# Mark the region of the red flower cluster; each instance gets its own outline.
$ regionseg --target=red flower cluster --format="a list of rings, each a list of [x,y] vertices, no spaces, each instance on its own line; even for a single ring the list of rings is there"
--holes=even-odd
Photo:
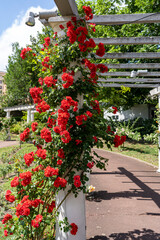
[[[61,137],[62,135],[61,139],[63,143],[69,143],[71,140],[70,133],[66,130],[62,131],[60,133]]]
[[[48,65],[49,60],[49,57],[47,56],[43,59],[42,63],[42,67],[43,66],[47,68],[49,68],[49,63]]]
[[[42,45],[47,48],[50,44],[50,37],[45,37],[47,38],[44,38],[45,43]]]
[[[94,163],[95,162],[89,162],[88,164],[87,162],[87,167],[91,169],[92,167],[93,169]]]
[[[100,56],[101,57],[105,54],[105,50],[104,45],[103,43],[99,43],[98,46],[99,47],[97,51],[96,50],[96,55]]]
[[[73,100],[70,96],[66,96],[66,99],[63,99],[61,102],[61,106],[59,107],[65,111],[69,110],[71,106],[76,107],[78,106],[78,102]]]
[[[38,124],[37,122],[33,122],[31,125],[32,131],[35,132],[37,130]]]
[[[21,184],[24,186],[26,186],[30,184],[31,183],[31,179],[32,173],[30,171],[26,171],[28,172],[20,173],[20,176],[18,176],[22,179]]]
[[[38,228],[39,227],[39,223],[42,222],[43,216],[39,214],[38,214],[35,219],[31,221],[31,225],[35,228]]]
[[[36,109],[39,113],[44,112],[45,112],[50,109],[50,107],[43,99],[41,102],[40,101],[36,107]]]
[[[87,121],[87,116],[83,114],[83,115],[76,116],[76,124],[79,126],[83,124],[83,120],[86,121]]]
[[[56,124],[56,119],[51,119],[53,118],[49,117],[47,123],[49,124],[47,125],[50,129],[51,128]]]
[[[114,142],[114,147],[117,147],[123,144],[126,140],[126,136],[121,136],[121,137],[117,135],[115,135]]]
[[[67,182],[64,178],[58,177],[57,178],[54,182],[54,186],[58,188],[58,187],[62,186],[60,187],[65,187],[67,183]]]
[[[77,140],[79,139],[75,140],[77,146],[78,145],[82,143],[82,140]]]
[[[87,20],[91,20],[93,18],[92,9],[88,6],[83,6],[83,9],[86,15],[85,18]]]
[[[20,57],[23,59],[27,58],[26,57],[26,53],[30,51],[32,51],[32,49],[28,47],[26,48],[24,48],[21,52]]]
[[[94,141],[96,144],[98,140],[96,136],[93,136]]]
[[[48,87],[52,87],[52,84],[54,87],[57,81],[57,79],[53,79],[53,76],[47,76],[44,78],[44,82],[47,86]]]
[[[20,140],[24,142],[29,136],[30,130],[31,129],[27,128],[23,131],[24,132],[20,134]]]
[[[68,73],[63,73],[62,78],[63,81],[67,83],[63,84],[63,87],[66,88],[70,87],[73,83],[74,79],[73,76]]]
[[[31,90],[29,91],[34,102],[35,103],[40,103],[42,99],[41,98],[40,94],[44,93],[43,92],[43,89],[38,87],[34,87],[29,89]]]
[[[80,176],[79,175],[75,175],[77,176],[74,176],[74,184],[76,188],[77,186],[77,188],[81,186]]]
[[[113,114],[116,114],[118,110],[117,107],[112,106],[113,112]]]
[[[43,149],[39,148],[36,152],[36,154],[39,158],[46,159],[46,149]]]
[[[59,175],[58,174],[59,169],[56,169],[49,166],[47,166],[44,170],[44,175],[47,177],[51,177],[55,175]]]
[[[2,220],[2,224],[3,224],[7,223],[11,218],[12,220],[12,215],[8,214],[6,214]]]
[[[61,23],[61,25],[59,25],[60,29],[62,29],[63,31],[64,27]]]
[[[99,106],[99,101],[97,100],[95,100],[91,102],[91,106],[94,107],[92,108],[98,112],[99,115],[101,110]]]
[[[14,194],[13,196],[10,190],[7,190],[5,196],[6,200],[10,202],[14,202],[15,200]]]
[[[75,223],[71,223],[70,225],[71,227],[71,231],[69,232],[73,235],[77,235],[76,234],[78,230],[78,227]]]
[[[53,202],[49,205],[48,206],[48,210],[47,211],[48,213],[52,213],[52,212],[55,207],[55,201],[51,201]]]
[[[108,72],[108,67],[103,64],[97,64],[97,68],[99,69],[101,73]]]
[[[11,182],[11,187],[15,187],[19,185],[19,177],[15,176],[13,180]]]
[[[57,165],[62,165],[62,163],[63,163],[61,159],[58,159],[57,161]]]
[[[52,141],[51,132],[50,130],[45,127],[41,130],[41,138],[45,140],[47,142],[51,142]]]
[[[30,166],[31,164],[34,160],[34,152],[30,152],[32,153],[25,154],[24,157],[25,162],[27,166]]]
[[[43,166],[41,164],[39,165],[33,169],[32,170],[33,172],[37,172],[43,169]]]
[[[63,149],[58,149],[58,157],[64,159],[65,157],[65,155]]]

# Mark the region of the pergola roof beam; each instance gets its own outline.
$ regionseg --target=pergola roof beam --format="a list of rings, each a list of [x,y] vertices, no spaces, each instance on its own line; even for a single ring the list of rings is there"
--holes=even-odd
[[[152,36],[154,37],[125,37],[109,38],[93,38],[93,39],[95,42],[97,46],[100,42],[104,44],[105,45],[135,45],[152,44],[160,44],[160,37],[156,36]]]
[[[78,11],[77,6],[75,0],[54,0],[54,1],[56,4],[59,10],[61,15],[64,16],[69,16],[74,15],[78,16]]]
[[[150,78],[146,79],[142,78],[129,78],[131,79],[127,78],[113,78],[103,79],[99,78],[98,81],[101,82],[107,82],[105,83],[114,82],[127,82],[125,83],[129,82],[136,83],[136,82],[147,83],[160,83],[160,79],[154,79]]]
[[[102,83],[98,84],[103,87],[120,87],[125,86],[123,87],[138,88],[155,88],[160,86],[160,84],[125,84],[127,83],[122,84],[118,84],[114,83],[116,84],[113,83],[109,84],[111,83],[101,84]]]
[[[115,25],[130,24],[134,24],[151,23],[160,23],[160,13],[147,13],[143,14],[118,14],[100,15],[94,15],[93,19],[86,22],[90,23],[94,23],[97,25]]]
[[[130,78],[131,72],[108,72],[106,73],[99,73],[97,74],[101,77],[102,76],[129,76]],[[151,76],[156,77],[160,76],[160,72],[147,72],[145,73],[141,73],[140,76],[146,77]]]
[[[160,69],[160,63],[127,63],[113,64],[109,64],[111,63],[105,65],[110,69]]]
[[[113,52],[115,53],[107,53],[103,55],[105,56],[101,57],[100,57],[95,54],[95,57],[98,59],[160,59],[160,52],[133,52],[119,53]],[[88,55],[88,59],[89,58],[92,56]]]

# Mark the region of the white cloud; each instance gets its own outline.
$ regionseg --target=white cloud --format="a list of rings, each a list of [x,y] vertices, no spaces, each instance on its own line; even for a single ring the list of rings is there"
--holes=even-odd
[[[17,42],[19,43],[21,47],[23,47],[27,46],[25,45],[30,43],[30,35],[35,36],[37,35],[37,31],[41,32],[43,26],[39,20],[37,18],[35,19],[36,23],[34,27],[29,27],[26,25],[25,24],[25,20],[28,15],[29,11],[30,12],[38,13],[43,11],[47,11],[46,9],[42,9],[41,7],[34,8],[36,7],[32,7],[28,9],[25,14],[21,13],[17,17],[13,23],[12,26],[5,30],[0,37],[0,71],[5,71],[8,63],[8,56],[11,55],[12,51],[12,43]],[[53,12],[55,9],[54,7]]]

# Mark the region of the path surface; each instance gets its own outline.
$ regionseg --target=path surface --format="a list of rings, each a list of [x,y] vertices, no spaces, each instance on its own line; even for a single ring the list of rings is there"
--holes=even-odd
[[[131,158],[101,150],[96,150],[100,155],[109,159],[107,171],[102,171],[95,168],[91,176],[90,184],[96,187],[95,192],[90,200],[86,200],[86,210],[87,232],[87,240],[129,240],[136,239],[140,240],[142,239],[149,240],[160,239],[160,173],[155,172],[158,169]]]
[[[19,141],[0,141],[0,148],[12,146],[20,144],[19,143]]]

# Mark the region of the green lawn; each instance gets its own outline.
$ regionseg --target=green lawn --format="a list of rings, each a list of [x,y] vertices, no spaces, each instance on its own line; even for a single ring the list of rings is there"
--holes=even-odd
[[[123,146],[117,148],[113,147],[112,150],[114,152],[116,152],[125,155],[133,157],[144,161],[154,165],[157,166],[158,166],[158,148],[157,144],[140,143],[128,141],[126,141]],[[110,151],[107,147],[103,148]]]

